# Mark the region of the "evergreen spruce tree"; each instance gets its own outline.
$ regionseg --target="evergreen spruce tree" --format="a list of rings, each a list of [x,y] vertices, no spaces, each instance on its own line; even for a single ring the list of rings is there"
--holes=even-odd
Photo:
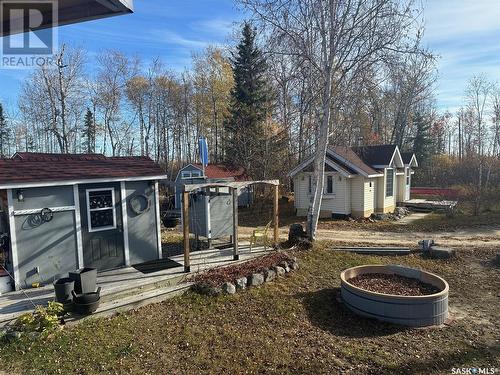
[[[96,132],[94,119],[93,114],[88,108],[85,115],[83,133],[84,140],[83,145],[86,153],[95,153],[95,142]]]
[[[10,135],[10,129],[8,126],[8,124],[4,114],[4,112],[2,104],[0,102],[0,157],[4,157],[7,156],[8,151],[8,147]]]
[[[257,31],[248,23],[244,23],[241,40],[237,47],[237,52],[233,55],[232,64],[235,82],[235,86],[231,93],[230,117],[226,123],[227,136],[225,153],[227,162],[244,166],[253,178],[260,178],[262,171],[260,164],[265,157],[266,139],[264,123],[269,112],[270,94],[266,78],[267,64],[262,52],[256,45],[255,37]]]
[[[416,134],[414,138],[413,151],[420,165],[428,165],[433,151],[433,147],[434,143],[431,137],[430,131],[431,129],[431,122],[426,119],[424,115],[417,111],[413,120],[416,127]]]

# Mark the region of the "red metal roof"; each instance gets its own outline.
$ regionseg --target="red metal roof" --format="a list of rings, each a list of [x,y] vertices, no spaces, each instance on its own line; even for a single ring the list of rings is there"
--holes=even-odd
[[[247,181],[251,179],[247,174],[245,168],[241,167],[232,166],[224,164],[210,164],[205,167],[205,177],[212,179],[222,179],[233,178],[237,181]],[[197,168],[202,169],[202,164],[192,164]]]
[[[107,157],[100,155],[91,156],[84,154],[59,154],[22,153],[25,158],[0,159],[0,185],[9,185],[18,184],[80,180],[129,178],[138,177],[150,177],[159,176],[164,174],[159,165],[147,157]]]

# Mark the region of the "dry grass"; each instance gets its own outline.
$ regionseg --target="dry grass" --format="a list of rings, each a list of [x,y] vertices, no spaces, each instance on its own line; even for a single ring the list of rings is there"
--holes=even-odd
[[[459,248],[457,258],[448,261],[427,259],[417,255],[398,257],[365,256],[328,250],[333,243],[317,243],[313,251],[298,254],[300,269],[287,277],[255,289],[248,290],[233,296],[207,297],[192,293],[112,318],[91,320],[58,333],[47,339],[24,338],[19,341],[4,344],[0,348],[1,367],[8,372],[16,371],[23,374],[60,374],[64,373],[87,374],[286,374],[290,373],[323,374],[350,372],[358,374],[401,373],[450,373],[452,367],[498,367],[500,328],[498,324],[500,273],[492,261],[495,249]],[[450,282],[450,305],[456,321],[450,327],[426,329],[409,329],[361,318],[348,311],[336,298],[339,286],[339,272],[348,267],[368,263],[395,263],[418,267],[440,274]]]

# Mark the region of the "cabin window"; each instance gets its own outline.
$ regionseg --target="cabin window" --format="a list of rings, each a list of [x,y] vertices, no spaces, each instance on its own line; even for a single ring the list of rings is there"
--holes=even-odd
[[[201,171],[197,170],[192,170],[194,171],[182,171],[181,174],[181,179],[188,179],[195,178],[203,176],[202,175]]]
[[[332,194],[334,193],[333,180],[333,176],[329,175],[327,176],[326,177],[325,186],[326,194]]]
[[[410,184],[410,175],[411,173],[409,167],[406,171],[406,185],[409,186]]]
[[[386,184],[386,197],[390,197],[393,196],[394,169],[387,169]]]
[[[106,189],[90,189],[86,190],[87,200],[87,215],[89,232],[94,232],[112,229],[116,229],[116,218],[115,199],[114,188],[108,188]]]
[[[312,192],[312,177],[310,174],[308,177],[308,193],[311,194]]]

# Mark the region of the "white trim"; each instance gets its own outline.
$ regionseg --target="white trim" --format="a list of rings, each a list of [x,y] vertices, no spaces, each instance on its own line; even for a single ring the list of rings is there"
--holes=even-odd
[[[42,206],[41,208],[35,209],[31,209],[17,210],[13,211],[13,215],[15,216],[30,215],[38,213],[44,208]],[[58,207],[49,207],[49,209],[53,212],[58,212],[71,211],[75,210],[75,206],[62,206]]]
[[[81,216],[80,208],[79,195],[78,185],[73,185],[74,204],[75,212],[75,227],[77,247],[77,260],[78,268],[83,268],[84,266],[83,243],[82,239]]]
[[[14,289],[17,290],[20,283],[20,278],[18,258],[17,247],[17,243],[14,212],[13,201],[13,194],[12,189],[8,189],[7,192],[8,209],[9,223],[10,236],[11,246],[12,264],[14,277]]]
[[[88,223],[88,227],[87,229],[89,233],[98,232],[108,230],[116,229],[117,227],[115,200],[115,189],[111,187],[112,188],[100,188],[86,189],[86,206]],[[89,193],[97,191],[111,191],[112,201],[112,207],[101,208],[95,209],[90,209],[90,204]],[[113,225],[105,227],[100,227],[96,229],[93,229],[91,223],[91,214],[90,216],[91,211],[110,210],[108,209],[113,209]]]
[[[128,266],[130,265],[129,238],[128,233],[128,224],[127,203],[127,199],[125,182],[121,180],[120,185],[121,204],[122,218],[123,236],[124,250],[124,257],[125,265]]]
[[[300,172],[313,161],[314,157],[314,155],[312,155],[306,159],[301,163],[289,172],[287,175],[290,178],[292,178]]]
[[[384,183],[385,183],[384,192],[384,205],[385,203],[385,199],[389,198],[394,197],[396,196],[395,191],[395,182],[396,178],[394,178],[395,172],[395,168],[386,168],[386,177]],[[388,187],[388,182],[389,170],[391,171],[392,181],[392,188],[391,195],[386,195],[388,194],[387,185]]]
[[[162,259],[161,228],[160,214],[159,193],[159,185],[158,181],[155,181],[154,186],[155,203],[156,225],[157,238],[158,256],[159,259]]]
[[[398,157],[399,156],[398,160],[399,162],[399,166],[396,162],[396,166],[400,168],[403,167],[404,167],[404,163],[402,159],[401,153],[400,153],[398,145],[397,147],[396,145],[395,150],[391,159],[390,165],[392,165],[393,162],[397,152]]]
[[[157,175],[153,176],[142,176],[123,178],[107,178],[89,179],[67,180],[44,182],[13,183],[4,184],[0,184],[0,189],[8,189],[23,188],[40,187],[63,186],[79,184],[89,184],[104,183],[119,182],[123,181],[128,182],[138,181],[153,180],[161,180],[168,179],[168,175]]]
[[[405,166],[407,166],[412,167],[410,166],[418,167],[418,163],[415,155],[414,153],[411,158],[409,163],[405,164]],[[413,163],[414,161],[414,165]]]
[[[205,195],[206,205],[206,214],[207,234],[207,239],[209,239],[209,241],[212,237],[211,231],[210,208],[210,187],[208,190],[208,194]]]

